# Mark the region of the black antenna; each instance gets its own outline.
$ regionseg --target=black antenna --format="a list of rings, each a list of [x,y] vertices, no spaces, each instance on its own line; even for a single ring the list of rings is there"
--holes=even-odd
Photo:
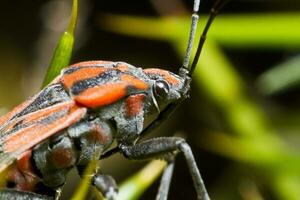
[[[198,47],[192,64],[189,71],[188,68],[189,62],[191,54],[192,47],[194,40],[197,27],[198,17],[199,19],[198,12],[200,4],[200,0],[194,0],[194,5],[193,10],[194,12],[192,16],[191,30],[190,33],[189,40],[186,52],[184,59],[183,65],[179,70],[179,75],[185,79],[185,84],[188,90],[184,91],[185,97],[186,98],[189,96],[185,94],[189,90],[189,86],[191,79],[188,77],[191,77],[197,64],[204,43],[206,38],[206,36],[210,26],[214,19],[217,15],[218,11],[222,8],[227,1],[228,0],[217,0],[214,4],[210,11],[210,15],[199,41]],[[146,134],[151,131],[158,126],[171,115],[171,114],[178,106],[184,99],[181,99],[181,100],[175,103],[169,105],[168,107],[161,111],[159,115],[156,120],[149,125],[143,130],[142,134]]]
[[[195,56],[191,66],[189,70],[189,74],[191,77],[195,69],[202,51],[203,46],[205,42],[207,35],[207,33],[213,21],[217,15],[220,9],[226,4],[228,0],[217,0],[214,4],[210,11],[209,17],[202,33],[200,38]],[[190,52],[189,53],[190,55]]]

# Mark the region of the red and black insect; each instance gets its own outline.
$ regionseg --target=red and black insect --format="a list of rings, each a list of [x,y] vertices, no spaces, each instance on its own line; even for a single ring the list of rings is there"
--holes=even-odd
[[[195,0],[188,46],[183,66],[179,69],[179,75],[160,69],[142,69],[123,62],[97,61],[90,61],[78,63],[64,69],[58,77],[39,93],[15,108],[0,119],[0,171],[7,170],[7,189],[0,190],[0,198],[39,199],[47,199],[48,197],[38,195],[39,187],[44,187],[56,191],[66,182],[66,175],[70,168],[77,167],[79,174],[83,175],[84,170],[92,159],[107,157],[114,153],[119,152],[129,159],[138,160],[164,158],[169,162],[164,172],[157,199],[167,199],[168,190],[174,166],[173,159],[177,152],[183,152],[193,179],[198,199],[209,199],[191,150],[189,146],[184,139],[176,137],[164,137],[151,139],[140,142],[138,141],[141,136],[162,122],[185,99],[189,96],[191,77],[197,63],[208,29],[223,1],[218,0],[213,7],[208,21],[201,38],[193,64],[188,68],[192,46],[194,39],[198,17],[199,0]],[[115,199],[117,192],[117,187],[113,177],[96,172],[92,176],[92,184],[108,199]],[[116,147],[108,151],[114,141],[118,142]]]

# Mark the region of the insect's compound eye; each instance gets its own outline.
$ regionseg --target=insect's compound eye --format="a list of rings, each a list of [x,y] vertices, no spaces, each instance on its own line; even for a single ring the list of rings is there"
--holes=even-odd
[[[166,81],[160,80],[159,80],[155,82],[154,87],[154,93],[156,97],[163,98],[167,96],[169,92],[169,85]]]

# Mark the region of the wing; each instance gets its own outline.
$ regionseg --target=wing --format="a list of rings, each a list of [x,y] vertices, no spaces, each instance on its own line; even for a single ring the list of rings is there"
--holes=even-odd
[[[73,124],[84,117],[86,113],[86,108],[80,107],[76,105],[75,101],[71,99],[60,83],[56,83],[48,86],[37,95],[17,107],[0,119],[0,171],[1,171],[11,164],[16,159],[21,158],[23,153],[37,144],[58,132]]]
[[[89,61],[72,65],[64,70],[60,76],[55,79],[52,83],[31,99],[18,106],[0,119],[0,172],[9,165],[16,159],[21,158],[23,153],[45,139],[69,126],[84,117],[88,108],[97,108],[111,104],[131,94],[139,93],[146,90],[150,87],[145,74],[140,69],[123,62],[95,61]]]
[[[126,63],[122,62],[93,61],[89,61],[73,65],[65,70],[62,75],[61,80],[62,83],[72,96],[76,102],[89,108],[99,108],[113,103],[131,94],[138,93],[142,91],[146,91],[149,87],[146,76],[142,71],[142,70]]]

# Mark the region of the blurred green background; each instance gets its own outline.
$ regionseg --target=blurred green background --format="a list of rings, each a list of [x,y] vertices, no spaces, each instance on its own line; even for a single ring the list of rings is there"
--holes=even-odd
[[[191,97],[156,131],[146,137],[179,135],[185,137],[191,146],[210,195],[214,199],[236,199],[251,200],[272,199],[295,200],[300,199],[300,94],[300,2],[296,0],[232,0],[221,12],[212,26],[197,69],[195,73]],[[139,67],[158,67],[177,72],[182,63],[188,35],[192,1],[169,0],[125,1],[120,0],[98,1],[79,1],[79,16],[72,62],[88,60],[101,60],[124,61]],[[49,1],[33,0],[34,1],[2,2],[0,10],[0,114],[4,114],[11,108],[39,90],[59,37],[68,23],[71,6],[71,0],[53,0]],[[185,161],[182,155],[178,155],[175,171],[170,191],[169,199],[195,199],[195,194]],[[112,174],[119,184],[147,163],[126,161],[122,156],[117,155],[100,163],[103,172]],[[73,170],[63,194],[63,199],[68,199],[75,190],[78,178]],[[200,27],[203,27],[209,9],[212,5],[213,0],[203,0],[200,10]],[[159,182],[158,179],[139,199],[154,199]]]

